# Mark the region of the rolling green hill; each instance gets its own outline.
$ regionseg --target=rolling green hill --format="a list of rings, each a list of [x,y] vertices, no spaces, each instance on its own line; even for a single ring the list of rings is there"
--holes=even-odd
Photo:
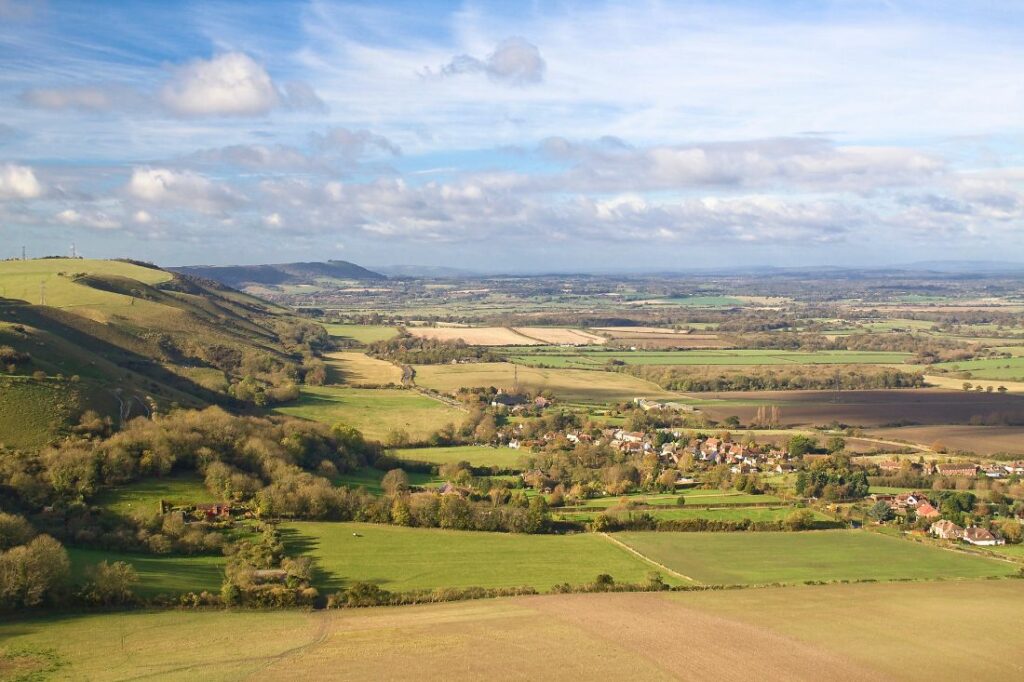
[[[297,379],[305,349],[326,332],[296,318],[285,309],[211,281],[132,262],[67,259],[0,262],[0,443],[18,448],[42,444],[68,427],[86,407],[120,419],[176,405],[196,407],[215,402],[234,402],[230,386],[246,378],[257,390]]]
[[[239,288],[250,285],[308,284],[320,279],[345,280],[384,280],[386,276],[346,261],[333,260],[325,262],[311,262],[242,266],[193,266],[174,268],[176,272],[203,277],[231,286]]]

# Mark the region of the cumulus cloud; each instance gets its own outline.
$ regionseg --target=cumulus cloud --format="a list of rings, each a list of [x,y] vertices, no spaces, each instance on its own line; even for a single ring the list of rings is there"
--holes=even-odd
[[[310,86],[300,82],[287,82],[280,89],[262,65],[242,52],[230,52],[218,55],[208,60],[199,59],[174,69],[172,78],[159,90],[158,99],[165,108],[176,115],[186,117],[217,116],[261,116],[279,107],[324,111],[326,106]]]
[[[435,77],[450,77],[462,75],[484,73],[491,81],[519,86],[538,84],[543,80],[547,65],[537,46],[520,37],[511,37],[501,42],[490,55],[482,59],[468,55],[459,55],[443,66],[436,73],[429,68],[425,70],[425,75]]]
[[[135,168],[127,186],[128,194],[134,198],[145,202],[206,213],[217,213],[243,204],[243,197],[226,185],[216,183],[201,175],[190,171],[179,171],[163,168]]]
[[[183,116],[255,116],[264,114],[281,105],[281,97],[270,76],[262,66],[243,53],[234,52],[219,55],[209,60],[199,59],[175,69],[172,79],[160,89],[159,99],[171,112]]]
[[[0,199],[33,199],[43,195],[43,188],[31,167],[8,163],[0,166]]]
[[[85,227],[90,229],[103,230],[115,230],[121,228],[121,222],[117,219],[102,211],[96,210],[81,211],[69,208],[58,213],[55,217],[58,222],[68,226]]]

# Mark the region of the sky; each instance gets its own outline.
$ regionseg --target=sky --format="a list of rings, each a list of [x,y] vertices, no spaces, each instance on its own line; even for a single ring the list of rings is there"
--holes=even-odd
[[[879,265],[945,259],[1024,261],[1024,2],[1009,0],[698,2],[214,2],[117,2],[0,0],[0,258],[66,254],[72,246],[87,257],[133,257],[164,265],[235,264],[341,259],[367,265],[433,265],[506,272],[581,272],[708,269],[746,273],[760,266]]]

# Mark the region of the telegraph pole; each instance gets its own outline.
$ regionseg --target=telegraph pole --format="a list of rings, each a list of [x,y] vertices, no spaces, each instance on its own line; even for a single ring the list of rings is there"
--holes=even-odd
[[[45,294],[46,296],[45,287],[45,281],[41,281],[40,286],[40,305],[45,307],[46,303]]]

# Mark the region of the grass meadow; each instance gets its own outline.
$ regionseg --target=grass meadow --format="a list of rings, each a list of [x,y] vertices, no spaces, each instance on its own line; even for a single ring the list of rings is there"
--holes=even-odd
[[[221,501],[208,491],[199,475],[191,472],[187,472],[160,478],[150,478],[124,485],[104,489],[92,502],[122,516],[151,516],[159,512],[159,505],[162,500],[177,505]]]
[[[70,547],[68,551],[72,566],[72,580],[79,585],[86,582],[88,569],[101,561],[123,561],[133,565],[139,574],[140,582],[134,589],[138,594],[148,597],[164,594],[173,595],[188,592],[210,591],[215,593],[219,591],[223,582],[225,560],[224,556],[164,556],[122,553],[111,551],[76,548]]]
[[[411,390],[395,389],[366,389],[332,386],[303,387],[301,396],[298,402],[276,407],[275,411],[282,414],[314,420],[330,424],[345,424],[358,429],[369,439],[383,440],[394,429],[404,430],[413,441],[425,439],[447,423],[460,423],[464,417],[461,411]]]
[[[443,587],[498,587],[529,586],[545,591],[557,583],[581,584],[591,582],[599,573],[608,573],[621,582],[642,582],[655,567],[617,546],[599,534],[537,535],[439,530],[356,523],[294,522],[281,527],[293,549],[313,556],[317,560],[318,575],[315,581],[319,588],[329,591],[340,589],[354,581],[372,581],[391,591]]]
[[[504,447],[497,447],[483,446],[465,446],[414,448],[403,448],[391,450],[390,454],[403,460],[428,462],[439,464],[454,463],[466,461],[474,466],[485,467],[497,467],[507,469],[515,469],[519,467],[519,463],[526,453],[520,450]]]
[[[648,557],[702,583],[725,584],[795,583],[811,580],[881,580],[991,577],[1015,574],[1020,567],[1008,563],[945,550],[933,546],[863,531],[844,531],[838,530],[791,533],[616,533],[616,538]]]

